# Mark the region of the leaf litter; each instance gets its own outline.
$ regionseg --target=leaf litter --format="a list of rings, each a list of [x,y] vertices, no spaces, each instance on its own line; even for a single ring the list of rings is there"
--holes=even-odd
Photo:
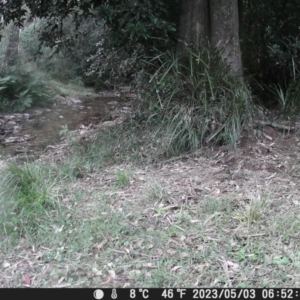
[[[52,235],[52,239],[42,235],[40,240],[32,241],[23,238],[18,245],[8,247],[4,239],[1,243],[2,250],[0,255],[2,262],[0,287],[101,287],[173,287],[177,286],[194,287],[208,286],[221,287],[269,287],[280,286],[293,287],[300,284],[300,256],[298,248],[300,221],[298,214],[300,188],[297,183],[300,173],[299,137],[295,134],[288,144],[284,136],[277,138],[275,142],[265,135],[260,139],[244,145],[234,152],[226,148],[207,149],[183,161],[175,160],[155,166],[118,165],[118,170],[130,170],[131,178],[128,185],[120,186],[114,184],[116,180],[115,164],[78,180],[65,187],[64,203],[72,213],[62,222],[55,224],[47,234]]]

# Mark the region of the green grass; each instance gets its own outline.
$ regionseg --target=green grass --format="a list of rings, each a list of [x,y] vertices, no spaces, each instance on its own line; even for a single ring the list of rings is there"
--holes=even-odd
[[[2,171],[5,175],[0,184],[0,197],[1,213],[0,215],[3,232],[6,237],[11,235],[17,238],[27,234],[29,237],[33,237],[43,224],[51,223],[51,217],[52,213],[57,214],[61,208],[58,199],[58,195],[52,191],[55,181],[47,168],[41,165],[27,163],[21,166],[15,163],[11,163]]]
[[[256,195],[251,195],[250,197],[249,204],[245,205],[240,211],[241,212],[237,212],[235,218],[241,220],[246,221],[249,226],[254,223],[255,223],[260,220],[263,216],[268,210],[268,208],[269,204],[264,196],[258,194]]]
[[[117,170],[116,173],[117,177],[116,186],[120,188],[127,186],[130,184],[130,179],[131,175],[129,171],[123,170]]]
[[[150,201],[156,201],[160,202],[163,201],[168,201],[170,197],[168,193],[165,188],[164,188],[158,183],[154,181],[148,188],[146,192],[146,198]]]
[[[248,126],[248,121],[253,113],[254,107],[252,103],[250,89],[240,78],[231,77],[228,67],[219,59],[218,55],[209,49],[202,48],[195,50],[190,50],[185,62],[177,55],[171,52],[159,55],[151,60],[149,64],[158,66],[156,72],[152,74],[149,83],[145,88],[141,98],[146,100],[147,121],[150,128],[155,127],[154,140],[164,140],[164,142],[156,147],[165,148],[163,155],[168,156],[177,155],[185,151],[192,151],[211,143],[236,145],[241,131]]]
[[[295,111],[297,111],[300,105],[299,101],[300,91],[300,82],[299,75],[297,79],[294,75],[294,79],[284,86],[285,87],[278,85],[274,85],[269,88],[270,89],[270,93],[273,97],[276,102],[279,106],[280,111],[283,115],[293,119],[296,119]]]
[[[1,222],[3,230],[0,246],[5,257],[4,264],[8,268],[14,264],[22,266],[23,262],[19,261],[17,253],[24,257],[30,255],[33,271],[36,275],[34,285],[41,287],[84,287],[101,285],[107,287],[122,287],[128,283],[132,286],[155,287],[179,287],[212,286],[257,287],[292,286],[297,279],[286,274],[298,274],[300,266],[300,253],[294,238],[300,227],[300,221],[296,209],[286,209],[287,203],[274,199],[276,194],[270,190],[253,192],[243,200],[236,201],[237,194],[229,194],[217,196],[199,197],[198,204],[180,201],[189,189],[172,184],[176,176],[168,182],[159,171],[154,169],[142,175],[135,167],[117,166],[106,167],[105,172],[97,168],[90,179],[69,180],[67,176],[61,176],[61,171],[53,163],[45,165],[41,164],[9,165],[4,172],[5,177],[1,184]],[[17,276],[11,278],[10,284],[2,281],[1,286],[18,286]],[[126,194],[123,189],[130,183],[130,188],[139,187],[134,193]],[[27,248],[35,247],[35,252],[28,252]],[[272,212],[269,204],[272,199],[273,205]],[[46,262],[52,262],[45,268]],[[264,279],[258,280],[262,275]]]

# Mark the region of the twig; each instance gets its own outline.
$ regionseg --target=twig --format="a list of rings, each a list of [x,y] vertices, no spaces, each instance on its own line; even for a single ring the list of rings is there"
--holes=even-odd
[[[267,234],[265,233],[260,233],[262,234],[258,234],[244,235],[239,235],[239,237],[248,237],[246,238],[250,237],[248,238],[253,237],[264,236]]]
[[[222,267],[224,271],[228,281],[228,286],[231,287],[232,287],[232,282],[229,275],[228,264],[225,258],[223,256],[220,260],[219,258],[218,260]]]
[[[162,161],[156,163],[153,165],[160,165],[165,164],[176,161],[183,159],[188,159],[194,156],[200,152],[201,152],[201,149],[198,149],[188,154],[182,155],[175,157]]]
[[[295,126],[289,126],[272,122],[269,122],[258,120],[253,121],[257,124],[265,126],[269,126],[280,129],[291,131],[295,131],[299,129],[300,127],[300,123],[296,122],[295,123],[294,122]]]
[[[222,129],[226,126],[227,122],[225,123],[221,126],[215,131],[207,137],[205,139],[205,144],[207,144],[222,130],[224,130]]]

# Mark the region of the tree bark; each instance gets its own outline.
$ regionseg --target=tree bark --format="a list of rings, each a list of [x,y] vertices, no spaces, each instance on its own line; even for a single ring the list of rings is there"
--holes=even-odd
[[[243,70],[242,65],[240,45],[239,36],[239,19],[238,0],[210,0],[211,33],[211,43],[213,47],[217,48],[220,52],[221,56],[227,63],[230,67],[233,73],[238,75],[242,75]]]
[[[179,29],[179,36],[181,41],[179,43],[179,50],[182,55],[186,48],[186,44],[193,44],[193,46],[197,48],[201,45],[205,44],[209,37],[209,13],[208,0],[181,0],[181,9]]]
[[[13,24],[11,24],[11,28],[9,31],[8,43],[7,46],[5,56],[5,60],[8,65],[14,65],[16,62],[18,57],[19,51],[18,52],[19,40],[19,28]]]
[[[242,65],[240,45],[239,34],[239,13],[238,0],[182,0],[181,5],[181,10],[179,30],[179,35],[180,39],[179,48],[180,53],[183,54],[185,49],[185,43],[189,44],[193,44],[196,48],[204,44],[209,41],[213,47],[217,48],[220,52],[221,57],[230,67],[233,74],[242,75],[243,71]]]

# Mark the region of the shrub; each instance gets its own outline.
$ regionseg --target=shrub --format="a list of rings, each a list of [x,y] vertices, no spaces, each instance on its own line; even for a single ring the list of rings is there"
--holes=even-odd
[[[33,69],[29,67],[29,68],[24,65],[20,67],[16,66],[8,67],[3,67],[0,73],[0,110],[5,111],[22,111],[29,107],[39,105],[43,105],[51,99],[51,93],[44,81],[42,79],[38,78],[37,74],[33,74]]]

